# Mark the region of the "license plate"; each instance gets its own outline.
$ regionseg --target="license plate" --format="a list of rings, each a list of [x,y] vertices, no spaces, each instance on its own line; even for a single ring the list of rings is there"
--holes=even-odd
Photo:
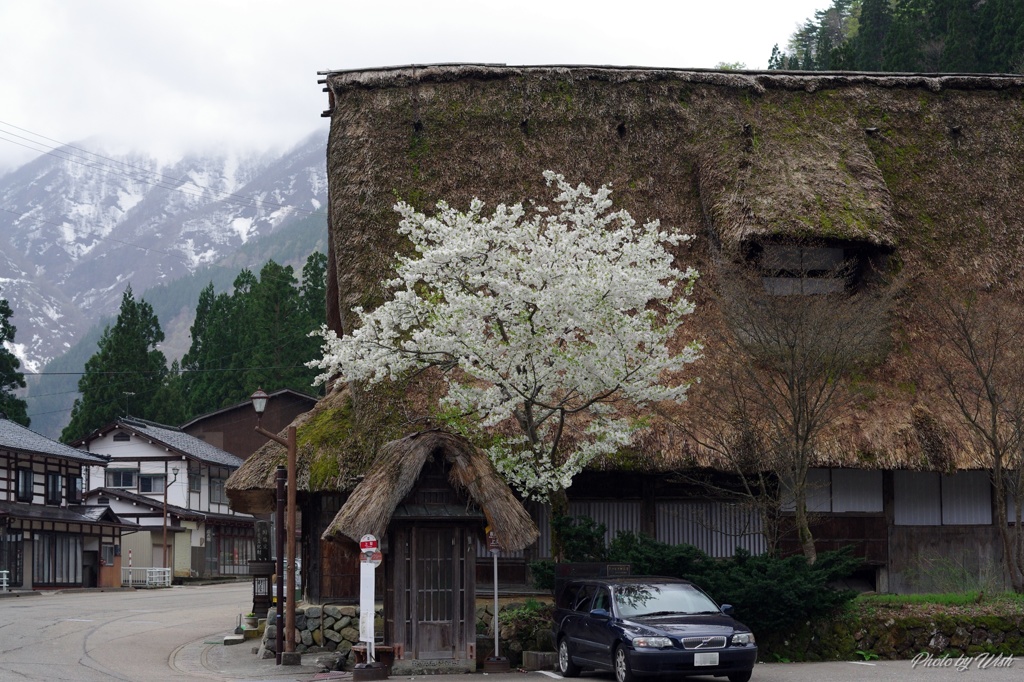
[[[705,652],[703,653],[694,653],[694,666],[717,666],[719,663],[719,652]]]

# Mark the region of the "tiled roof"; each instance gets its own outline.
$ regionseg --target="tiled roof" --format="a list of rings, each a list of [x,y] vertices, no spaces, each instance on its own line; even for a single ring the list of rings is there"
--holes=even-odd
[[[163,506],[162,498],[158,499],[139,494],[128,490],[115,488],[100,487],[89,491],[86,495],[87,500],[98,499],[102,497],[126,500],[149,507],[154,510],[162,512]],[[211,512],[205,512],[187,509],[179,506],[167,504],[168,515],[176,516],[183,519],[194,520],[215,520],[219,522],[250,523],[254,521],[253,517],[246,515],[239,515]]]
[[[107,458],[77,449],[45,437],[23,426],[7,419],[0,418],[0,448],[16,452],[42,455],[67,459],[88,464],[106,466]]]
[[[32,504],[0,501],[0,517],[6,517],[38,521],[55,521],[69,523],[115,526],[137,529],[138,525],[131,522],[123,521],[113,513],[102,513],[111,511],[108,507],[96,507],[101,513],[83,513],[81,507],[69,508],[36,504]]]
[[[251,413],[255,420],[255,414],[253,410],[251,400],[247,400],[229,406],[200,415],[181,425],[182,429],[219,414],[237,410],[246,410]],[[267,395],[271,399],[282,396],[289,395],[300,400],[308,401],[310,408],[318,402],[318,398],[313,396],[290,389],[280,389]]]
[[[160,444],[168,448],[206,463],[220,465],[233,468],[239,468],[244,460],[209,443],[186,433],[177,428],[139,419],[129,418],[122,418],[114,425]]]

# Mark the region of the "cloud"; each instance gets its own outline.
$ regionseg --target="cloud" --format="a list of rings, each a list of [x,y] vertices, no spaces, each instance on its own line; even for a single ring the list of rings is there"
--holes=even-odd
[[[317,71],[403,64],[469,61],[517,64],[603,64],[709,68],[720,62],[745,62],[750,69],[764,67],[774,43],[784,43],[796,25],[828,0],[735,0],[723,3],[636,0],[630,3],[520,0],[516,2],[438,0],[426,3],[397,0],[388,3],[201,0],[94,0],[87,2],[37,1],[0,3],[0,84],[0,120],[67,143],[98,136],[109,145],[135,149],[166,157],[213,146],[261,149],[286,146],[328,123],[319,117],[328,102],[317,81]],[[0,123],[0,173],[39,154],[40,146],[11,140],[8,129]]]

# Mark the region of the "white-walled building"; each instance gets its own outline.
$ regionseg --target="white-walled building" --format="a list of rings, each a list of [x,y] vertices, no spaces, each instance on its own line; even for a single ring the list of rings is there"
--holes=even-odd
[[[235,513],[229,507],[224,485],[229,475],[242,464],[242,459],[185,433],[178,428],[134,418],[122,418],[88,435],[76,444],[94,454],[110,458],[106,467],[90,467],[86,484],[86,504],[108,506],[124,519],[136,522],[147,530],[125,538],[122,552],[127,556],[130,549],[133,566],[173,567],[174,577],[229,575],[247,574],[249,560],[253,557],[254,517]]]
[[[114,587],[120,585],[122,531],[130,532],[134,524],[126,524],[105,506],[83,507],[83,476],[91,467],[102,473],[105,459],[51,440],[0,415],[0,571],[5,572],[8,589],[30,589],[68,587]]]

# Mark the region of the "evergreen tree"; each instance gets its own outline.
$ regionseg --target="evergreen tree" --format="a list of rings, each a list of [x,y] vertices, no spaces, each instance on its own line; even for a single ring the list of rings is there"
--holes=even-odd
[[[930,71],[924,58],[923,49],[928,35],[927,6],[930,0],[902,0],[894,7],[890,29],[885,39],[883,50],[882,70],[892,72],[909,72]]]
[[[191,415],[187,407],[183,378],[178,361],[174,360],[163,381],[154,394],[148,416],[150,420],[169,425],[178,425],[188,421]]]
[[[883,50],[892,21],[889,4],[889,0],[863,0],[861,8],[856,44],[856,66],[858,70],[871,71],[881,71],[883,62]]]
[[[259,283],[252,289],[249,302],[251,324],[250,353],[245,379],[245,390],[250,393],[262,385],[275,388],[281,388],[292,385],[299,375],[309,375],[298,356],[302,342],[310,330],[301,328],[298,284],[291,266],[281,266],[270,260],[261,270]]]
[[[192,344],[182,359],[184,373],[183,384],[190,418],[242,400],[246,397],[241,375],[248,363],[249,325],[255,321],[245,319],[245,312],[239,309],[252,283],[252,273],[245,269],[235,280],[239,298],[227,293],[214,294],[212,283],[201,292],[194,322],[191,328]]]
[[[320,327],[325,322],[326,301],[327,293],[326,289],[327,259],[325,254],[318,252],[314,252],[308,258],[302,270],[302,281],[300,294],[302,311],[310,330]]]
[[[70,422],[61,435],[61,441],[72,442],[123,415],[152,418],[154,399],[167,373],[165,356],[155,347],[165,338],[159,322],[151,307],[145,300],[135,301],[130,285],[123,294],[118,317],[113,327],[107,327],[100,339],[97,352],[86,362],[85,371],[78,384],[81,397],[75,401]]]
[[[27,408],[26,401],[14,395],[13,391],[26,386],[24,376],[20,371],[20,360],[8,349],[7,344],[12,343],[17,329],[9,322],[13,312],[6,299],[0,298],[0,412],[4,413],[7,419],[26,426],[31,423],[27,415]]]
[[[325,323],[326,315],[326,255],[314,252],[303,267],[301,287],[295,277],[293,268],[270,261],[261,269],[258,279],[250,270],[243,270],[235,280],[232,293],[215,294],[212,283],[201,292],[192,329],[192,344],[182,360],[182,386],[189,412],[181,421],[247,399],[256,388],[271,390],[287,388],[310,393],[316,372],[304,365],[319,355],[320,340],[308,334]]]
[[[972,0],[940,0],[947,8],[947,20],[944,47],[940,63],[941,71],[946,72],[975,72],[979,70],[976,54],[977,37],[975,17],[972,11]]]

